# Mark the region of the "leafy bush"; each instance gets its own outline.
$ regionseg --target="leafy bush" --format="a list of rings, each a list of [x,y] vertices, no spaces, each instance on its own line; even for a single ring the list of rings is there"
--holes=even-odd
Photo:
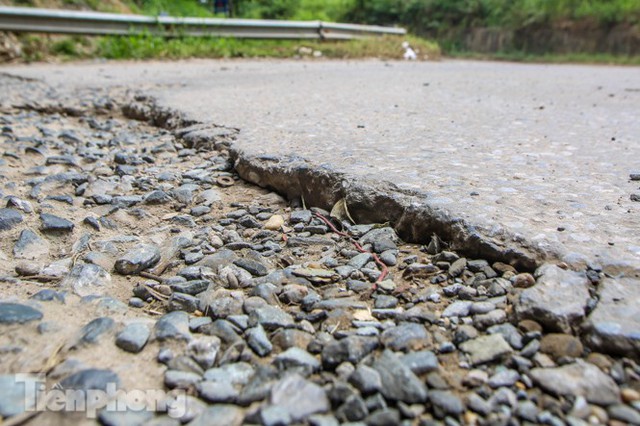
[[[373,24],[403,24],[418,34],[459,27],[487,26],[491,27],[516,28],[553,21],[581,19],[590,19],[604,23],[627,22],[636,23],[640,21],[640,1],[634,0],[355,0],[345,15],[348,21]]]

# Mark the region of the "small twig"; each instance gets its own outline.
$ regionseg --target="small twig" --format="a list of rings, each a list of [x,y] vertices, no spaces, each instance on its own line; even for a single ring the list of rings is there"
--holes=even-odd
[[[151,287],[147,285],[145,285],[146,288],[153,297],[162,302],[166,302],[169,298],[169,296],[167,296],[157,291]]]
[[[20,278],[26,280],[31,280],[45,282],[57,281],[62,280],[63,277],[52,276],[48,275],[34,275],[30,276],[25,276]]]
[[[362,253],[370,253],[374,259],[375,263],[379,265],[381,269],[381,273],[380,275],[372,287],[373,292],[377,289],[377,284],[383,281],[387,277],[388,273],[388,268],[379,258],[376,253],[370,252],[366,250],[354,239],[346,233],[338,230],[327,218],[322,215],[318,213],[314,213],[315,216],[323,221],[326,225],[330,227],[332,231],[338,235],[343,237],[349,239],[358,251]]]
[[[340,325],[340,322],[338,322],[338,324],[337,322],[331,331],[329,331],[329,334],[333,335],[337,330]]]
[[[165,280],[161,277],[157,275],[144,271],[139,272],[139,276],[150,279],[151,279],[160,283],[163,283],[164,281]]]

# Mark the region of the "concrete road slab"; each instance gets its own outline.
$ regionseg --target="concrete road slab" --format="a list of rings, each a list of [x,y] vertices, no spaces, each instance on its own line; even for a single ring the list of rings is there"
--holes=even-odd
[[[246,176],[261,183],[277,186],[288,179],[298,179],[291,172],[291,162],[302,161],[308,169],[337,174],[344,187],[360,180],[374,186],[382,182],[392,182],[387,188],[410,197],[407,207],[421,205],[447,219],[448,226],[463,223],[466,229],[509,250],[524,246],[538,258],[560,258],[577,266],[588,264],[604,266],[611,274],[640,270],[640,203],[632,201],[632,194],[640,194],[640,182],[630,180],[631,173],[640,173],[640,68],[632,67],[521,64],[460,61],[427,62],[335,61],[193,61],[178,62],[96,63],[4,67],[1,71],[24,77],[41,79],[60,90],[123,86],[150,94],[163,106],[179,110],[192,120],[241,128],[236,147],[244,158],[270,164],[246,169]],[[424,230],[438,230],[433,227],[421,229],[411,237],[429,239]],[[256,175],[260,170],[273,174],[284,173],[281,179]]]

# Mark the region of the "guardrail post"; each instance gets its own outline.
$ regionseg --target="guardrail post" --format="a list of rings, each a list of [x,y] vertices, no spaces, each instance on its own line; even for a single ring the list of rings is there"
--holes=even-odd
[[[318,32],[319,40],[324,41],[326,37],[325,38],[324,29],[324,22],[322,21],[318,21]]]

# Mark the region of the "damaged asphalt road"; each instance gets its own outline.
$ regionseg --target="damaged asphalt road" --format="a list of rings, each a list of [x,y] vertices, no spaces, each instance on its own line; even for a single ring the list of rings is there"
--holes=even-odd
[[[620,421],[634,422],[636,396],[633,392],[637,385],[638,369],[633,360],[638,352],[637,319],[636,307],[637,291],[634,262],[632,258],[623,256],[621,262],[597,263],[597,257],[583,257],[547,247],[536,240],[532,241],[506,228],[490,232],[481,224],[465,218],[461,218],[436,203],[431,205],[428,197],[418,191],[370,180],[371,176],[355,179],[330,167],[315,167],[313,162],[294,157],[254,153],[246,148],[252,132],[245,139],[244,128],[238,129],[234,122],[227,127],[195,119],[193,114],[178,109],[168,108],[165,100],[129,92],[122,87],[92,88],[65,88],[61,86],[53,90],[45,84],[34,81],[21,81],[9,78],[2,81],[10,95],[3,100],[3,107],[15,111],[37,112],[53,118],[43,119],[46,124],[60,120],[58,116],[85,117],[95,115],[118,118],[121,110],[126,117],[149,122],[156,126],[167,129],[170,133],[157,133],[162,146],[170,146],[172,135],[179,141],[176,147],[178,157],[187,162],[192,152],[211,152],[210,158],[203,164],[188,166],[196,168],[181,175],[184,183],[188,188],[192,181],[198,181],[204,190],[214,183],[222,187],[231,177],[224,166],[220,169],[215,169],[217,150],[223,159],[226,154],[242,178],[272,188],[294,200],[300,200],[308,206],[322,207],[328,210],[343,197],[357,223],[379,223],[390,222],[403,239],[424,243],[425,247],[388,245],[382,242],[368,241],[374,251],[379,244],[380,250],[379,255],[394,263],[389,256],[398,256],[386,251],[400,249],[407,257],[398,265],[398,270],[417,269],[417,275],[407,274],[410,282],[428,284],[425,293],[402,296],[405,291],[412,293],[411,287],[406,288],[393,275],[390,282],[376,288],[375,306],[371,306],[374,320],[381,321],[382,335],[375,345],[364,339],[355,339],[349,336],[369,336],[369,328],[375,324],[355,322],[352,329],[341,329],[345,324],[327,321],[338,317],[320,315],[316,310],[334,313],[335,309],[345,309],[345,305],[334,300],[333,285],[339,292],[342,280],[359,278],[364,282],[377,280],[376,265],[369,259],[360,259],[357,252],[341,250],[337,259],[329,259],[325,256],[303,267],[312,270],[296,276],[297,264],[289,271],[297,277],[295,283],[307,287],[329,284],[317,281],[317,267],[339,270],[345,262],[356,271],[353,277],[350,272],[335,283],[320,292],[320,300],[312,298],[306,301],[292,298],[291,287],[282,293],[277,287],[293,283],[279,282],[276,276],[269,277],[276,289],[263,286],[260,278],[274,267],[268,260],[270,250],[276,250],[276,246],[263,244],[249,245],[225,232],[220,235],[220,242],[234,250],[264,251],[262,257],[242,251],[244,259],[227,259],[233,266],[215,263],[207,267],[215,273],[217,267],[225,267],[227,282],[209,284],[209,291],[196,293],[200,302],[180,287],[181,278],[150,276],[179,285],[166,293],[164,287],[149,286],[152,294],[140,293],[135,296],[143,302],[165,302],[162,306],[151,305],[149,313],[161,314],[165,309],[180,312],[204,313],[215,320],[228,319],[247,342],[251,351],[242,351],[223,339],[225,332],[216,328],[212,335],[218,338],[197,338],[187,349],[186,356],[206,365],[212,360],[205,357],[207,351],[225,352],[223,358],[229,356],[238,364],[255,356],[271,358],[270,341],[278,330],[292,328],[291,318],[267,307],[275,303],[268,292],[240,295],[236,292],[237,286],[246,289],[256,286],[262,291],[276,290],[280,301],[295,302],[286,309],[297,324],[294,328],[313,335],[328,328],[331,335],[340,329],[335,345],[325,340],[325,335],[317,334],[318,346],[304,344],[311,355],[317,354],[326,374],[338,376],[326,382],[315,377],[317,359],[306,354],[282,352],[273,362],[279,373],[254,373],[268,384],[278,379],[281,387],[275,386],[271,395],[271,405],[261,405],[259,410],[245,412],[225,408],[233,418],[266,424],[279,424],[287,416],[293,418],[300,415],[293,408],[283,411],[278,401],[282,398],[291,404],[290,395],[279,395],[288,380],[298,380],[292,386],[301,386],[310,394],[318,395],[317,406],[309,407],[309,413],[324,412],[333,407],[332,415],[341,420],[366,419],[367,423],[378,424],[379,418],[428,418],[433,415],[448,422],[460,421],[463,413],[465,422],[469,419],[482,422],[496,419],[495,413],[502,411],[497,417],[516,415],[524,421],[551,422],[568,417],[601,422],[605,417]],[[268,226],[258,221],[282,214],[287,226],[291,226],[296,234],[320,244],[314,235],[333,234],[316,218],[311,217],[308,210],[280,211],[282,206],[261,203],[257,207],[250,203],[236,203],[229,206],[245,212],[225,211],[226,218],[216,219],[219,233],[225,227],[242,230],[241,237],[245,238],[255,234],[251,229]],[[129,162],[116,154],[112,171],[98,169],[107,176],[115,173],[123,183],[132,182],[134,195],[119,194],[128,186],[117,186],[106,194],[95,194],[86,208],[98,203],[100,212],[107,211],[109,216],[117,211],[107,206],[118,206],[120,213],[112,215],[115,220],[131,221],[122,211],[139,220],[144,220],[146,208],[139,209],[134,205],[149,200],[165,201],[165,195],[152,192],[148,179],[138,174],[140,170],[130,168]],[[210,384],[211,380],[205,373],[204,380],[191,375],[194,367],[180,367],[163,358],[169,365],[163,383],[170,388],[180,389],[194,385],[201,398],[214,403],[239,401],[242,384],[233,382],[235,390]],[[438,356],[442,375],[452,370],[443,365],[451,361],[448,354],[459,358],[462,371],[456,380],[445,379],[446,387],[431,369],[404,371],[389,350],[410,353],[415,350],[425,348]],[[31,219],[41,221],[40,231],[48,239],[57,238],[58,233],[78,232],[76,220],[65,221],[61,213],[57,219],[42,215]],[[137,246],[128,251],[119,248],[115,252],[134,259],[141,271],[156,267],[162,256],[153,249],[146,246]],[[182,248],[179,256],[187,265],[201,261],[216,250],[217,241],[210,236],[200,242],[199,250]],[[376,377],[367,368],[375,370],[385,385],[379,394],[392,406],[387,408],[377,405],[374,399],[363,399],[372,390],[356,379],[364,375],[369,378]],[[191,221],[181,216],[163,216],[164,220],[176,221],[176,229],[195,223],[198,230],[201,222],[211,220],[203,207],[211,207],[196,205],[190,209]],[[388,391],[393,387],[393,380],[382,373],[396,368],[402,374],[420,378],[405,392]],[[47,158],[47,167],[78,168],[78,159],[62,152]],[[9,204],[6,220],[7,225],[16,232],[22,223],[13,212],[14,206],[24,206],[21,197]],[[163,330],[157,325],[176,322],[177,330],[188,317],[172,314],[154,326],[155,339],[161,342]],[[55,206],[68,200],[65,194],[33,194],[39,202]],[[187,268],[176,275],[192,281],[211,279],[210,273]],[[33,311],[11,305],[6,307],[10,319],[16,310],[29,322],[39,320]],[[357,356],[342,358],[340,346],[350,344],[362,345],[364,351]],[[582,375],[598,382],[578,383],[575,388],[564,388],[558,384]],[[35,276],[42,278],[32,265],[21,265],[15,271],[29,279]],[[341,393],[341,378],[356,386],[358,393],[346,395]],[[203,308],[218,299],[228,300],[229,305],[216,306],[211,312]],[[91,326],[113,331],[114,325],[106,319]],[[303,375],[293,379],[278,375],[292,368]],[[115,263],[116,273],[128,273],[128,263]],[[428,413],[416,414],[417,406],[428,399]],[[521,386],[535,390],[534,397],[515,392]],[[324,405],[321,391],[316,386],[320,384],[327,388],[329,401]],[[348,292],[357,293],[365,288],[346,282]],[[548,264],[538,268],[545,259],[562,260],[558,267]],[[75,144],[72,133],[58,137],[65,143]],[[220,175],[209,183],[204,167]],[[415,334],[415,340],[397,342],[395,337]],[[556,395],[561,406],[554,407],[546,395]],[[361,311],[364,306],[354,301],[347,310]],[[293,249],[293,256],[308,256],[306,249]],[[410,311],[418,317],[400,314],[414,309],[416,304],[427,309]],[[465,389],[477,389],[473,392],[460,392],[455,383],[463,383]],[[298,315],[295,306],[298,301],[308,314]],[[364,356],[376,348],[385,350],[372,357]],[[428,397],[420,383],[424,379],[429,389]],[[330,245],[337,239],[335,235],[322,243]],[[69,176],[74,185],[82,184],[77,177]],[[181,197],[182,191],[168,193],[170,197]],[[83,260],[92,266],[96,261],[85,256]],[[367,238],[354,227],[356,238]],[[419,329],[410,324],[417,321],[425,326]],[[204,332],[194,325],[190,331],[198,333]],[[14,162],[20,158],[9,155],[8,161]],[[74,250],[82,251],[82,245],[74,244]],[[120,238],[118,244],[134,242]],[[267,305],[256,300],[257,296],[267,301]],[[512,404],[511,396],[523,404]],[[74,254],[71,265],[76,266],[77,258]],[[50,132],[42,135],[48,138],[56,135]],[[535,270],[535,277],[523,272]],[[428,358],[432,356],[421,351],[420,356]],[[12,129],[11,118],[7,118],[8,128]],[[325,217],[329,212],[315,209]],[[26,117],[17,117],[17,123],[23,122]],[[235,281],[227,273],[234,270]],[[588,388],[595,388],[601,392],[588,392]],[[249,323],[245,324],[242,316],[248,316]],[[633,221],[625,222],[624,226],[633,226]],[[98,120],[90,127],[103,125]],[[197,354],[204,350],[205,360]],[[139,131],[130,123],[131,132]],[[88,267],[86,272],[95,272],[93,267]],[[333,273],[326,277],[333,283]],[[82,151],[82,157],[93,154]],[[507,415],[503,407],[511,407]],[[442,243],[449,245],[443,252]],[[168,337],[180,339],[180,334]],[[537,396],[541,389],[545,397]],[[601,359],[600,353],[610,354]],[[417,258],[410,257],[410,253],[416,253]],[[7,142],[15,139],[7,135]],[[56,149],[63,149],[63,145],[56,145]],[[76,197],[84,197],[76,190]],[[74,280],[72,269],[69,280]],[[101,216],[96,223],[103,224]],[[597,408],[606,406],[606,412]],[[133,181],[128,176],[138,176]],[[306,226],[299,226],[301,219]],[[424,257],[417,250],[427,253]],[[486,389],[487,384],[495,393]],[[600,370],[592,370],[595,364]],[[464,375],[469,367],[475,367]],[[25,138],[21,143],[30,143]],[[319,422],[325,418],[310,421]],[[281,346],[276,351],[286,349]],[[223,314],[211,314],[219,311]]]

